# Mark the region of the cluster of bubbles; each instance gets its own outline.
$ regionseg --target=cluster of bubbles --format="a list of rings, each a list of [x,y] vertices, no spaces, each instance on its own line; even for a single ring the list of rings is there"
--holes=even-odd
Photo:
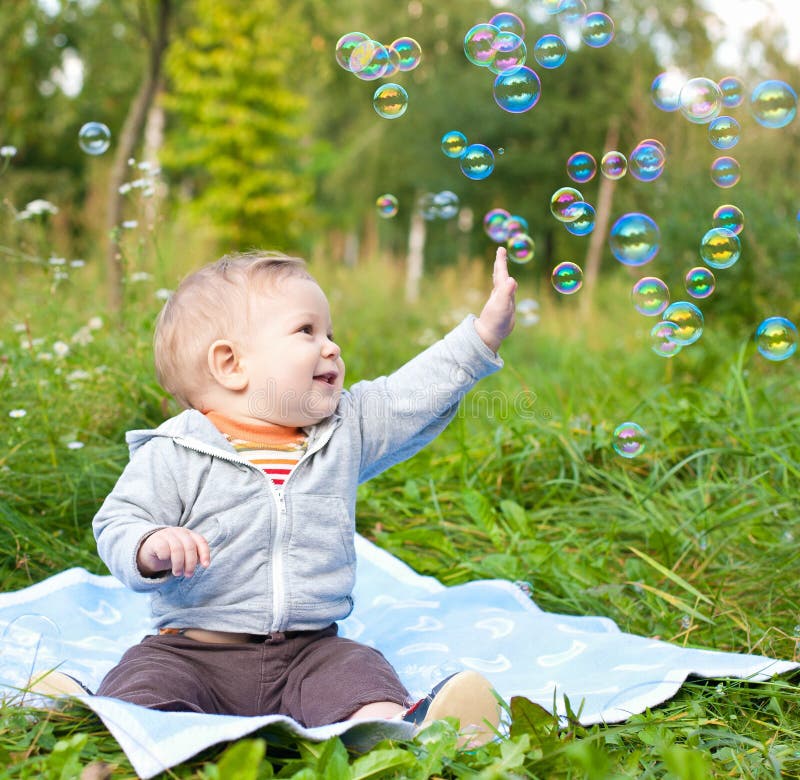
[[[468,30],[464,38],[464,50],[467,60],[478,67],[485,68],[494,75],[493,92],[495,101],[502,110],[516,114],[528,111],[538,103],[541,95],[541,81],[536,71],[526,65],[528,51],[525,39],[525,24],[516,14],[506,11],[495,14],[488,22],[480,22]],[[603,12],[588,13],[584,0],[560,0],[556,4],[545,2],[548,13],[557,14],[565,22],[578,25],[583,42],[594,49],[609,45],[614,35],[613,19]],[[559,68],[566,61],[567,49],[565,41],[556,33],[546,33],[534,43],[533,52],[536,62],[545,69]]]
[[[514,215],[502,208],[493,208],[486,213],[483,219],[484,230],[491,240],[499,244],[505,244],[509,260],[518,264],[527,264],[535,257],[535,244],[533,239],[529,234],[529,225],[526,219],[520,216]]]
[[[80,129],[78,135],[78,141],[80,149],[87,154],[95,156],[101,155],[107,151],[111,142],[111,133],[108,127],[102,122],[91,121],[84,124]]]
[[[441,139],[441,148],[446,157],[459,160],[461,172],[468,178],[477,181],[487,178],[494,171],[495,159],[494,152],[486,145],[479,143],[470,144],[464,134],[457,130],[452,130],[445,133]]]
[[[449,190],[444,190],[437,193],[426,193],[420,196],[417,202],[417,208],[422,217],[427,221],[438,219],[448,220],[454,218],[459,212],[460,205],[458,196],[453,192]]]
[[[414,70],[419,64],[423,53],[418,42],[410,37],[400,37],[387,46],[361,32],[354,31],[341,36],[337,42],[335,52],[337,63],[345,70],[362,80],[367,81],[393,77],[397,74]],[[405,114],[408,106],[408,94],[402,86],[396,83],[388,82],[377,87],[373,95],[373,106],[378,115],[387,119],[395,119]]]

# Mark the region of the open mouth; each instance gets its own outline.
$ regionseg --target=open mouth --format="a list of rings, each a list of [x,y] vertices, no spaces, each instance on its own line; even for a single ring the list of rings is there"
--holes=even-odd
[[[330,372],[314,376],[314,380],[323,382],[329,385],[334,385],[337,377],[337,374],[334,372]]]

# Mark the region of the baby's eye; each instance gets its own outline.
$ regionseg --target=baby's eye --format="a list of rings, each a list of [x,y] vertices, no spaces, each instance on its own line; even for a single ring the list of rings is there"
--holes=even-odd
[[[313,326],[309,324],[307,324],[300,327],[298,332],[309,334],[313,334]]]

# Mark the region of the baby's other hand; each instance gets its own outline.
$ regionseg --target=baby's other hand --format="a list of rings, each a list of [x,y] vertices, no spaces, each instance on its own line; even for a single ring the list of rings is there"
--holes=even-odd
[[[517,287],[517,281],[508,274],[506,248],[498,247],[493,270],[493,289],[478,318],[475,322],[475,327],[480,337],[489,348],[496,352],[504,338],[508,336],[513,329],[515,320],[515,294]]]
[[[141,545],[137,554],[137,564],[141,573],[145,576],[151,576],[171,569],[173,576],[192,577],[198,563],[204,567],[210,566],[210,552],[208,544],[203,536],[183,527],[165,527],[149,535]]]

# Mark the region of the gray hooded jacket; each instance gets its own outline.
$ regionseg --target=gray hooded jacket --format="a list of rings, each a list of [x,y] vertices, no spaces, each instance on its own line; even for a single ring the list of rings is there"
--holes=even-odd
[[[309,447],[279,493],[261,471],[237,454],[228,441],[202,413],[189,409],[152,430],[131,431],[125,436],[130,450],[130,461],[95,517],[93,527],[100,556],[117,578],[135,591],[149,591],[155,626],[194,627],[256,634],[321,628],[350,614],[355,573],[355,509],[357,485],[413,455],[438,435],[454,417],[462,397],[479,379],[499,369],[503,362],[479,339],[472,314],[454,330],[389,376],[357,383],[343,393],[334,415],[307,430]],[[212,554],[209,568],[198,567],[191,579],[166,573],[148,578],[139,573],[135,558],[142,541],[156,529],[170,525],[186,527],[206,537]]]

